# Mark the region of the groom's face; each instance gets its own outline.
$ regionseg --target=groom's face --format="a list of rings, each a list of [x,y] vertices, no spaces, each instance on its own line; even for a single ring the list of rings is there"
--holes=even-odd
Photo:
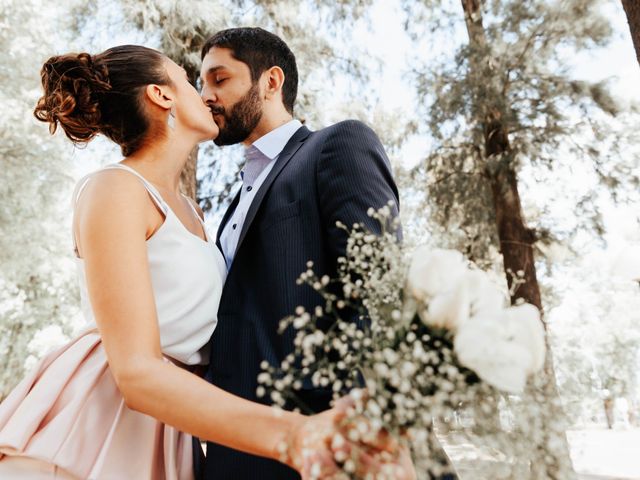
[[[220,133],[214,141],[217,145],[230,145],[242,142],[247,138],[256,127],[262,117],[263,107],[259,83],[252,81],[250,70],[246,64],[234,58],[230,49],[213,47],[204,58],[201,69],[202,99],[211,109],[215,123],[219,126]]]

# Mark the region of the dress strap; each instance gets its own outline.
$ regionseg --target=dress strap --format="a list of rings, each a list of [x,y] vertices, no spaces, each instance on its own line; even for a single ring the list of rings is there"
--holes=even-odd
[[[209,234],[208,234],[206,225],[203,218],[202,218],[200,214],[195,207],[192,201],[187,195],[181,194],[187,201],[189,204],[196,217],[199,221],[202,227],[202,228],[204,235],[206,241],[209,241]]]
[[[204,221],[199,213],[193,204],[193,202],[191,199],[191,198],[184,194],[181,194],[187,201],[195,215],[204,226]]]
[[[93,173],[86,175],[80,179],[77,183],[72,195],[71,202],[71,206],[73,210],[75,207],[81,194],[88,183]]]
[[[74,212],[73,217],[71,229],[71,233],[73,248],[74,253],[77,258],[80,258],[79,251],[77,246],[77,242],[75,234],[75,209],[79,198],[89,181],[94,173],[91,173],[81,178],[77,183],[71,198],[71,203],[72,211]]]
[[[152,199],[157,206],[164,214],[166,216],[168,208],[158,190],[139,173],[132,168],[123,164],[118,163],[114,164],[108,165],[101,170],[116,169],[123,170],[133,174],[140,179],[142,183],[150,195]]]

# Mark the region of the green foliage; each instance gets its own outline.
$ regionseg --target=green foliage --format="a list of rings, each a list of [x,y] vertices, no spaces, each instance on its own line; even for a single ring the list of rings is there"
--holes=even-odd
[[[572,57],[606,45],[612,35],[611,23],[602,10],[604,2],[600,0],[582,0],[517,2],[509,0],[493,0],[482,3],[483,41],[468,42],[462,7],[458,7],[458,21],[433,22],[445,26],[431,41],[435,41],[448,31],[459,41],[454,51],[444,53],[442,58],[421,63],[418,57],[414,68],[421,113],[427,118],[422,130],[434,139],[434,147],[414,173],[426,190],[425,201],[432,206],[433,220],[451,230],[461,229],[456,247],[467,251],[474,259],[490,258],[498,244],[488,177],[498,168],[513,168],[525,185],[535,183],[537,174],[547,175],[568,165],[577,170],[594,174],[599,182],[574,201],[584,211],[594,210],[599,195],[594,189],[603,185],[615,199],[624,199],[640,184],[638,170],[634,171],[637,154],[637,134],[631,126],[637,117],[635,108],[614,96],[607,82],[591,82],[576,78],[570,67]],[[507,131],[509,146],[505,156],[486,158],[483,125],[488,108],[496,108]],[[583,228],[596,233],[603,231],[599,215],[585,216],[569,234]],[[431,20],[439,12],[432,2],[424,2],[422,16]],[[552,238],[554,231],[545,228],[538,232],[538,238],[543,241]]]

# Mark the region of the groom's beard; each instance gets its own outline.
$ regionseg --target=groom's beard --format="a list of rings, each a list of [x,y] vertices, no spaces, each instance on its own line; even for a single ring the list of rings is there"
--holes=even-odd
[[[221,114],[224,118],[224,124],[220,128],[219,133],[214,143],[219,146],[231,145],[239,143],[245,140],[257,126],[263,114],[262,106],[260,101],[259,86],[256,81],[247,93],[237,102],[232,106],[230,112],[227,113],[223,107],[212,107],[212,114]]]

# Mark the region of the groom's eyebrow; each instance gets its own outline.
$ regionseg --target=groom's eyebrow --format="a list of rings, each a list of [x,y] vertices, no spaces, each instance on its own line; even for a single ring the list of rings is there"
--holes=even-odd
[[[217,71],[227,68],[223,65],[218,65],[211,67],[205,72],[203,76],[200,77],[203,82],[205,78],[217,72]]]
[[[227,67],[223,66],[224,65],[218,65],[216,66],[210,67],[207,71],[205,75],[207,75],[207,76],[217,72],[218,71]]]

